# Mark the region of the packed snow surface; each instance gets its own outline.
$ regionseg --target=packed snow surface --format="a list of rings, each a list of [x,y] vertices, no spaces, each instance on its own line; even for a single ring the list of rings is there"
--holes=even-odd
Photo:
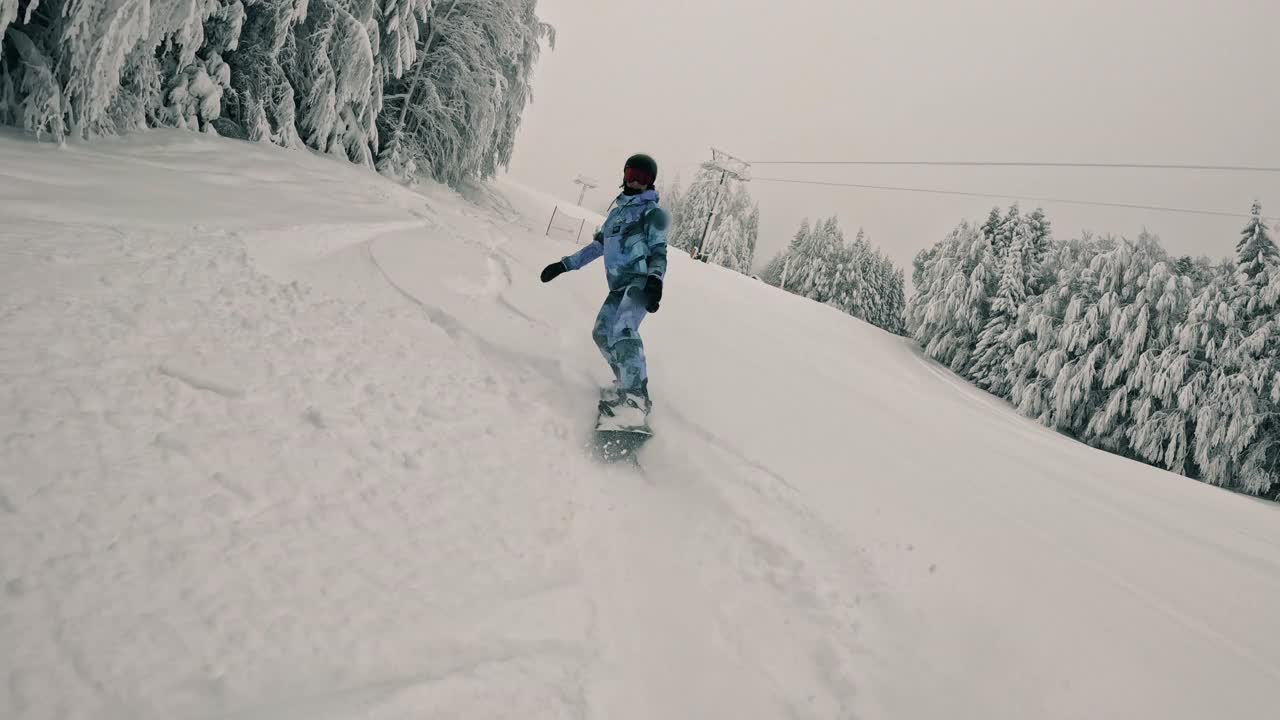
[[[608,374],[588,335],[605,283],[598,265],[542,285],[537,272],[575,246],[543,235],[555,201],[505,181],[464,191],[402,187],[330,158],[175,131],[59,148],[0,135],[0,718],[26,719],[647,718],[1257,718],[1273,714],[1280,675],[1280,508],[1092,450],[1032,423],[922,357],[914,345],[822,306],[674,252],[662,309],[644,325],[656,406],[640,469],[598,464],[587,454],[598,388]]]

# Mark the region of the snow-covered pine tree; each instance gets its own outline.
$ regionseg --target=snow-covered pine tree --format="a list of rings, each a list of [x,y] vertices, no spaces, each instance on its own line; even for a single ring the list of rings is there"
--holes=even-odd
[[[1243,480],[1260,493],[1271,487],[1280,487],[1280,253],[1269,236],[1267,226],[1261,220],[1261,205],[1255,201],[1250,225],[1242,234],[1243,254],[1237,253],[1237,278],[1247,278],[1243,314],[1247,335],[1242,345],[1243,356],[1241,362],[1249,381],[1248,386],[1257,398],[1257,412],[1250,420],[1257,424],[1256,437],[1242,459],[1241,473]]]
[[[999,231],[1002,224],[1003,220],[999,207],[993,207],[989,213],[987,220],[984,222],[981,228],[983,234],[989,242],[995,243]]]
[[[1114,244],[1103,240],[1101,244],[1090,243],[1084,247],[1080,265],[1068,269],[1078,271],[1076,275],[1065,273],[1060,277],[1056,289],[1055,305],[1044,305],[1044,316],[1059,318],[1052,328],[1037,327],[1038,332],[1052,331],[1053,337],[1040,339],[1041,354],[1035,365],[1037,373],[1048,382],[1043,398],[1038,401],[1044,406],[1038,417],[1048,426],[1072,429],[1081,427],[1089,412],[1077,409],[1081,403],[1091,403],[1092,375],[1082,375],[1078,370],[1079,366],[1096,367],[1097,357],[1087,357],[1105,334],[1105,321],[1097,305],[1104,291],[1101,282],[1099,260],[1119,250]]]
[[[743,240],[738,246],[737,262],[743,274],[751,274],[755,261],[755,254],[759,233],[760,212],[758,203],[750,201],[750,209],[745,218]]]
[[[794,253],[799,251],[808,241],[813,230],[809,219],[805,218],[802,222],[796,233],[788,243],[787,251]]]
[[[231,69],[231,82],[239,101],[232,115],[248,136],[292,148],[304,145],[298,130],[297,113],[299,98],[289,77],[292,66],[299,58],[294,28],[308,13],[308,0],[257,0],[246,6],[240,39],[234,51],[226,53],[225,58]]]
[[[742,223],[740,214],[736,212],[728,212],[722,222],[717,223],[707,239],[707,262],[743,273],[743,269],[739,267],[737,247],[745,239],[745,229]]]
[[[852,243],[841,243],[835,250],[833,263],[836,268],[833,296],[827,301],[845,312],[883,329],[898,334],[903,333],[904,289],[904,277],[902,271],[894,266],[891,260],[871,244],[864,230],[860,228]]]
[[[702,238],[708,215],[711,211],[720,180],[720,174],[703,170],[696,174],[688,188],[671,207],[672,223],[668,233],[668,244],[681,250],[690,251],[697,247]]]
[[[775,254],[764,267],[759,274],[760,279],[767,284],[776,287],[781,287],[783,273],[787,257],[787,252],[785,249]]]
[[[843,233],[839,226],[837,218],[833,216],[815,225],[805,245],[800,248],[800,260],[798,264],[797,281],[794,292],[820,303],[828,303],[834,295],[840,274],[841,250],[844,243]]]
[[[200,116],[217,117],[221,103],[220,92],[225,89],[226,72],[218,55],[221,50],[235,46],[244,9],[238,0],[150,0],[142,2],[27,3],[25,33],[48,62],[10,62],[16,55],[4,52],[0,65],[0,87],[20,79],[21,67],[32,67],[35,72],[27,74],[25,83],[32,86],[27,110],[44,107],[47,111],[41,118],[10,112],[0,113],[1,119],[11,122],[29,121],[31,130],[83,136],[115,132],[150,125],[162,125],[196,116],[193,124],[210,131],[209,122],[200,123]],[[183,107],[172,112],[163,108],[172,97]],[[53,97],[59,96],[56,110],[51,110]]]
[[[905,335],[905,312],[906,302],[905,275],[901,268],[894,267],[892,275],[884,292],[887,314],[883,328],[897,335]],[[886,256],[886,262],[892,265]]]
[[[782,254],[783,264],[779,287],[792,292],[797,284],[797,279],[800,275],[800,269],[803,264],[802,255],[802,249],[808,245],[810,236],[813,231],[809,219],[805,218]]]
[[[815,293],[822,298],[813,298],[820,302],[829,303],[837,290],[842,273],[842,264],[847,261],[848,251],[843,232],[836,217],[832,216],[825,221],[823,227],[823,235],[824,241],[818,248],[819,255],[822,260],[820,270],[814,274]]]
[[[1215,278],[1215,263],[1206,256],[1193,258],[1187,254],[1176,259],[1174,263],[1176,272],[1191,277],[1197,288],[1202,288]]]
[[[896,325],[900,324],[900,319],[895,317],[901,310],[900,306],[895,308],[893,301],[894,295],[896,270],[881,253],[877,251],[872,253],[869,263],[868,284],[871,292],[867,293],[864,300],[866,308],[866,320],[893,333]]]
[[[554,27],[540,20],[536,13],[537,0],[510,0],[509,12],[503,25],[504,31],[494,49],[502,79],[497,107],[497,126],[482,159],[479,177],[489,179],[508,166],[513,155],[517,134],[526,106],[533,101],[532,78],[535,66],[541,52],[541,43],[545,38],[549,47],[554,49],[556,38]]]
[[[887,257],[872,247],[861,229],[852,243],[846,243],[837,218],[832,217],[812,224],[806,217],[786,248],[773,257],[760,274],[762,280],[798,295],[826,304],[892,332],[903,333],[904,275]]]
[[[1176,329],[1176,342],[1164,350],[1156,366],[1152,393],[1166,407],[1166,426],[1154,433],[1140,421],[1135,427],[1133,437],[1134,447],[1139,456],[1175,471],[1206,477],[1193,464],[1197,433],[1196,422],[1222,360],[1220,353],[1227,338],[1235,333],[1235,318],[1230,306],[1232,283],[1230,270],[1224,268],[1206,285],[1196,288]],[[1185,435],[1186,447],[1181,446]]]
[[[1243,273],[1248,281],[1264,273],[1268,266],[1280,262],[1280,251],[1270,236],[1269,229],[1261,215],[1261,203],[1255,200],[1251,209],[1251,217],[1247,225],[1241,230],[1241,238],[1236,245],[1236,264],[1238,272]]]
[[[684,204],[685,196],[680,175],[676,174],[669,182],[659,181],[656,187],[662,207],[670,214],[673,220],[684,217]]]
[[[122,85],[109,112],[114,128],[121,131],[151,126],[169,126],[216,134],[217,124],[239,137],[247,136],[246,128],[233,118],[224,118],[232,93],[232,67],[225,61],[228,54],[238,50],[247,12],[240,0],[204,0],[200,2],[152,1],[152,30],[129,56],[122,72]]]
[[[814,222],[805,234],[803,242],[794,250],[787,269],[787,289],[794,294],[813,299],[814,279],[817,267],[821,264],[820,252],[825,236],[824,220],[819,220]]]
[[[164,123],[174,115],[161,112],[167,94],[181,82],[180,100],[216,118],[226,75],[218,53],[235,45],[244,9],[238,0],[88,0],[81,2],[28,2],[21,16],[0,9],[5,24],[21,23],[23,40],[15,40],[11,32],[1,31],[17,48],[17,54],[0,53],[0,76],[9,78],[4,84],[21,88],[21,94],[30,97],[22,113],[4,112],[5,118],[26,124],[32,131],[86,137]],[[56,110],[50,98],[59,94]]]
[[[1021,215],[1018,203],[1014,202],[1000,221],[999,225],[995,227],[991,239],[992,249],[998,259],[1002,262],[1006,253],[1014,241],[1015,236],[1019,229],[1024,223],[1024,219]],[[994,209],[993,216],[989,217],[987,222],[991,223],[994,218]]]
[[[672,226],[668,233],[668,245],[690,252],[703,241],[704,229],[706,234],[702,250],[705,259],[709,262],[733,269],[744,274],[751,273],[759,225],[759,210],[744,183],[728,179],[721,186],[721,172],[704,168],[695,177],[687,192],[679,193],[670,201],[663,202],[672,215]],[[716,212],[708,226],[708,216],[714,206]],[[717,192],[721,197],[716,207]]]
[[[1259,398],[1260,412],[1256,417],[1258,428],[1256,438],[1243,459],[1242,476],[1261,492],[1270,492],[1274,498],[1280,486],[1280,261],[1267,264],[1265,282],[1255,282],[1258,291],[1251,309],[1253,313],[1250,323],[1251,332],[1249,340],[1254,358],[1249,375],[1251,386]]]
[[[1075,296],[1068,307],[1060,333],[1059,347],[1070,358],[1063,363],[1051,391],[1052,416],[1053,426],[1078,436],[1082,436],[1089,420],[1106,400],[1099,390],[1097,377],[1109,354],[1107,330],[1112,311],[1119,306],[1122,295],[1125,291],[1124,275],[1132,261],[1132,246],[1126,241],[1118,248],[1093,258],[1089,270],[1089,277],[1095,283],[1094,292]]]
[[[856,238],[852,246],[852,263],[854,268],[849,278],[857,283],[852,292],[850,313],[880,327],[888,329],[891,324],[889,314],[888,296],[891,291],[892,266],[885,263],[886,259],[880,252],[869,245],[864,236]]]
[[[420,48],[421,31],[429,21],[432,0],[378,0],[378,19],[379,37],[377,59],[380,75],[385,80],[401,78],[416,62]],[[408,100],[402,96],[401,101]],[[384,98],[385,103],[390,98]]]
[[[382,88],[374,84],[375,52],[370,29],[374,9],[372,0],[311,0],[305,20],[297,26],[296,41],[298,60],[290,65],[291,84],[299,93],[299,129],[308,145],[322,152],[344,157],[372,168],[378,133],[374,121],[380,102]]]
[[[991,244],[978,227],[966,221],[957,226],[941,244],[937,253],[927,261],[916,293],[907,305],[906,328],[920,344],[928,355],[961,373],[968,365],[979,334],[986,322],[990,302],[998,276]]]
[[[920,288],[924,283],[927,269],[940,251],[940,244],[935,244],[919,251],[913,259],[912,274],[913,287]]]
[[[838,249],[836,263],[838,270],[834,285],[834,292],[831,301],[845,313],[872,322],[873,306],[872,300],[879,291],[876,263],[877,259],[866,240],[865,232],[860,229],[853,242]]]
[[[745,209],[749,200],[741,183],[731,182],[725,185],[718,209],[713,220],[703,248],[707,262],[729,268],[741,272],[737,264],[738,260],[737,246],[745,240]]]
[[[1269,363],[1257,357],[1259,346],[1266,344],[1265,336],[1230,332],[1217,349],[1219,361],[1209,370],[1202,401],[1196,415],[1195,458],[1204,481],[1253,494],[1267,491],[1280,480],[1277,476],[1277,442],[1274,415],[1277,404],[1274,389],[1277,383]]]
[[[18,97],[18,91],[15,79],[10,75],[6,64],[0,61],[0,125],[20,125],[21,112]],[[4,32],[0,30],[0,41],[4,40]],[[0,47],[0,56],[3,56],[3,47]]]
[[[1185,321],[1196,288],[1190,277],[1178,274],[1167,258],[1153,258],[1154,263],[1145,275],[1138,278],[1139,289],[1132,303],[1125,307],[1113,330],[1122,331],[1118,354],[1109,359],[1103,375],[1104,386],[1110,382],[1111,392],[1107,407],[1091,419],[1091,431],[1105,434],[1123,429],[1124,441],[1139,458],[1184,474],[1190,451],[1189,414],[1180,408],[1176,394],[1188,367],[1185,356],[1178,348],[1178,330]]]
[[[16,50],[20,62],[12,64],[5,63],[3,70],[6,85],[11,88],[16,85],[22,98],[19,104],[15,98],[9,101],[10,109],[6,114],[38,138],[47,132],[59,143],[63,142],[68,132],[65,104],[60,84],[54,70],[54,61],[40,45],[14,26],[7,29],[7,36]]]
[[[149,33],[152,9],[148,0],[95,0],[91,2],[71,3],[64,6],[62,17],[50,28],[57,43],[58,65],[70,135],[81,138],[114,130],[114,125],[108,111],[120,87],[121,72],[130,53]],[[201,34],[202,8],[189,13],[183,27]]]
[[[483,18],[469,14],[471,5],[460,0],[432,3],[427,26],[416,62],[399,78],[389,78],[385,97],[396,101],[385,107],[379,117],[380,135],[398,146],[397,151],[412,159],[441,182],[456,183],[477,170],[475,139],[467,134],[468,106],[473,99],[483,105],[474,109],[477,131],[481,131],[491,112],[491,105],[486,102],[493,93],[492,83],[498,72],[489,62]]]
[[[1036,303],[1046,283],[1043,267],[1050,245],[1049,224],[1041,208],[1026,216],[1019,215],[1016,203],[1002,220],[994,209],[984,228],[984,236],[988,233],[1002,244],[1008,238],[1000,257],[1000,276],[988,319],[979,338],[968,372],[969,378],[976,384],[1001,397],[1010,397],[1015,375],[1025,372],[1025,366],[1018,369],[1012,359],[1017,349],[1027,338],[1029,328],[1017,321],[1025,306]]]
[[[1044,264],[1045,291],[1031,298],[1018,315],[1016,336],[1020,339],[1009,362],[1010,399],[1020,412],[1047,425],[1052,425],[1051,390],[1069,354],[1061,344],[1061,331],[1069,311],[1078,311],[1076,298],[1096,293],[1097,289],[1089,269],[1094,257],[1111,249],[1115,243],[1108,238],[1100,242],[1087,234],[1081,238],[1053,244]]]
[[[489,178],[509,162],[521,115],[530,98],[529,81],[544,38],[554,45],[554,30],[535,16],[536,0],[441,0],[430,5],[427,25],[416,62],[398,79],[388,78],[385,96],[394,100],[378,117],[380,133],[439,181],[455,185],[468,178]]]
[[[1205,481],[1251,493],[1266,492],[1280,481],[1280,331],[1276,319],[1280,312],[1280,259],[1276,258],[1260,215],[1260,207],[1255,203],[1253,216],[1242,233],[1231,275],[1220,278],[1197,297],[1180,339],[1193,358],[1207,358],[1205,369],[1192,375],[1183,391],[1191,402],[1196,402],[1195,459]]]
[[[1131,398],[1122,382],[1135,367],[1149,340],[1152,305],[1144,291],[1157,264],[1165,264],[1168,259],[1156,237],[1143,233],[1135,242],[1123,241],[1116,249],[1094,257],[1089,271],[1096,284],[1097,295],[1079,296],[1081,304],[1065,318],[1060,345],[1069,355],[1052,389],[1053,425],[1097,447],[1128,455],[1127,432]],[[1156,277],[1164,277],[1164,271],[1157,271]]]
[[[1007,230],[1012,236],[1000,257],[1001,268],[996,293],[991,303],[988,318],[979,336],[967,374],[974,383],[996,395],[1006,397],[1009,390],[1009,364],[1017,344],[1014,332],[1019,312],[1027,298],[1028,260],[1033,251],[1033,240],[1030,226],[1018,216],[1014,209],[996,237],[1002,237]]]
[[[1029,233],[1028,248],[1023,262],[1027,279],[1026,284],[1028,296],[1040,295],[1048,281],[1043,266],[1052,248],[1051,225],[1042,208],[1037,208],[1023,219]]]

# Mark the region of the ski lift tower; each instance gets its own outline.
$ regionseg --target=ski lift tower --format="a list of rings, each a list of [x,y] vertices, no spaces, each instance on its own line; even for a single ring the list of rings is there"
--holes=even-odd
[[[704,225],[704,229],[694,252],[695,258],[705,261],[705,256],[703,248],[712,221],[718,208],[725,182],[730,178],[747,183],[750,179],[750,167],[749,163],[712,147],[712,161],[702,163],[702,169],[712,171],[717,171],[721,173],[714,201]]]
[[[573,182],[582,186],[579,197],[576,204],[581,208],[586,191],[593,188],[598,187],[598,183],[594,178],[579,174],[574,180]]]

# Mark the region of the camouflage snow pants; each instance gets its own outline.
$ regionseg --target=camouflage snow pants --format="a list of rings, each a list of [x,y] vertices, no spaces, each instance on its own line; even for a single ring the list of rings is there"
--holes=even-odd
[[[639,326],[646,314],[647,299],[641,286],[630,286],[609,292],[598,314],[592,333],[593,339],[613,371],[619,387],[624,391],[641,393],[647,397],[647,370],[643,344],[638,332]]]

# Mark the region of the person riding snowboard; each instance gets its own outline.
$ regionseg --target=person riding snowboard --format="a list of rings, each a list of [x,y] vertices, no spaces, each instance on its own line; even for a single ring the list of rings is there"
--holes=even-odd
[[[592,337],[614,373],[614,385],[602,394],[601,415],[613,415],[613,422],[622,428],[643,427],[652,405],[648,390],[647,366],[639,327],[646,314],[658,312],[667,265],[666,237],[671,215],[658,206],[659,200],[655,187],[657,164],[649,155],[638,154],[628,158],[624,166],[622,192],[614,201],[603,225],[590,244],[575,253],[547,266],[541,273],[541,282],[548,282],[566,271],[577,270],[603,256],[609,291],[595,321]]]

